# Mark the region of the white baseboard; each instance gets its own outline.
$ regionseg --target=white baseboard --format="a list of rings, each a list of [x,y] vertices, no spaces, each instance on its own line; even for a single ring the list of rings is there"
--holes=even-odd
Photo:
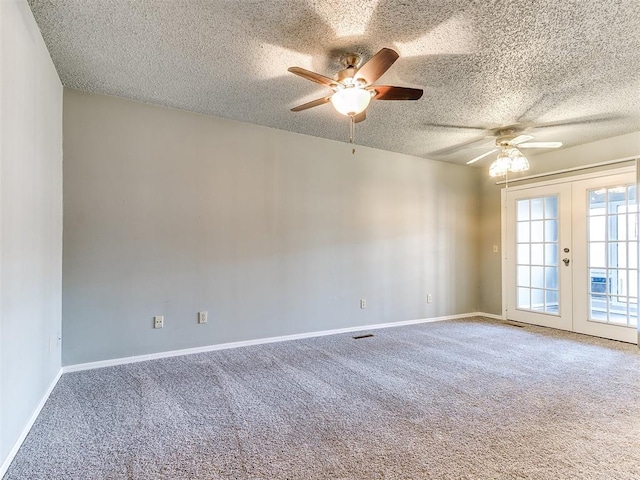
[[[17,440],[0,467],[0,479],[4,476],[18,451],[31,429],[33,425],[45,404],[60,378],[64,369],[60,369],[53,380],[26,424]]]
[[[469,313],[437,317],[379,324],[349,327],[345,328],[289,335],[212,345],[133,356],[64,366],[62,372],[67,373],[146,361],[163,358],[207,352],[263,344],[310,338],[314,337],[378,329],[449,320],[479,316],[502,319],[494,315],[475,312]]]

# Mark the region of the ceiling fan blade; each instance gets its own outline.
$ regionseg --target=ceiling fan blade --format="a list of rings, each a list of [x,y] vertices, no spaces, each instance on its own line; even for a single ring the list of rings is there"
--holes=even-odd
[[[431,123],[425,123],[424,126],[430,127],[445,128],[460,129],[479,130],[486,131],[490,130],[489,128],[481,127],[469,126],[449,124]]]
[[[327,97],[320,98],[315,100],[293,108],[290,111],[297,112],[318,106],[329,102],[331,98],[331,96],[327,96]]]
[[[582,117],[577,118],[569,119],[563,121],[543,123],[544,124],[533,125],[531,128],[535,129],[544,128],[565,126],[569,126],[585,124],[590,124],[624,119],[626,117],[618,115],[616,116],[594,115]]]
[[[288,71],[308,80],[318,83],[322,85],[330,87],[337,86],[338,82],[330,78],[320,74],[304,69],[300,67],[289,67]]]
[[[379,100],[417,100],[422,97],[423,93],[422,89],[392,86],[373,86],[368,88],[368,90],[374,90],[376,93],[374,99]]]
[[[360,113],[354,116],[354,122],[357,123],[364,121],[366,118],[366,110],[365,110]]]
[[[495,148],[483,154],[478,156],[467,162],[466,161],[467,165],[470,165],[495,152],[501,149],[498,147]]]
[[[524,142],[527,142],[535,137],[528,135],[519,135],[517,136],[511,140],[509,142],[510,145],[518,145]]]
[[[354,77],[356,80],[360,79],[364,81],[366,85],[370,85],[383,75],[399,57],[398,53],[388,48],[383,48],[378,52],[357,71]]]
[[[472,145],[482,142],[488,142],[489,136],[482,136],[458,144],[435,151],[429,153],[436,155],[449,155],[466,148],[473,148]],[[477,148],[482,147],[479,145]],[[493,140],[491,143],[494,144]]]
[[[524,142],[526,143],[522,143],[518,144],[518,148],[559,148],[564,144],[561,142]]]

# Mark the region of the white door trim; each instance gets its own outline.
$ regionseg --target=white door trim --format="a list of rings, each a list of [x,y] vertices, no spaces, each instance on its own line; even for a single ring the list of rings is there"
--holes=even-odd
[[[513,186],[503,187],[502,191],[508,190],[511,191],[522,190],[544,186],[565,183],[571,183],[571,182],[612,175],[619,173],[635,173],[636,169],[635,166],[625,166],[623,167],[613,168],[596,172],[593,172],[569,176],[553,179]]]

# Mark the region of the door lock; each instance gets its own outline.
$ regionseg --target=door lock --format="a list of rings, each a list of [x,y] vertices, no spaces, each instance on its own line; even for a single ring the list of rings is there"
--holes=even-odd
[[[564,258],[562,261],[564,262],[565,266],[568,266],[570,262],[570,259],[568,258]]]

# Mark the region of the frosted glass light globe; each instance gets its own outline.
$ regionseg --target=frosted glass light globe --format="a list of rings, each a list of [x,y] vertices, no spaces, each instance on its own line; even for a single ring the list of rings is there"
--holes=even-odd
[[[348,88],[344,88],[337,91],[331,96],[331,101],[335,109],[340,113],[347,116],[353,116],[365,111],[371,100],[371,96],[370,92],[361,88],[353,87]]]
[[[489,173],[491,177],[504,176],[511,168],[512,161],[510,156],[506,152],[502,151],[490,166]]]
[[[517,149],[513,149],[510,155],[512,159],[511,164],[510,171],[515,172],[521,172],[529,170],[530,166],[527,158]]]

